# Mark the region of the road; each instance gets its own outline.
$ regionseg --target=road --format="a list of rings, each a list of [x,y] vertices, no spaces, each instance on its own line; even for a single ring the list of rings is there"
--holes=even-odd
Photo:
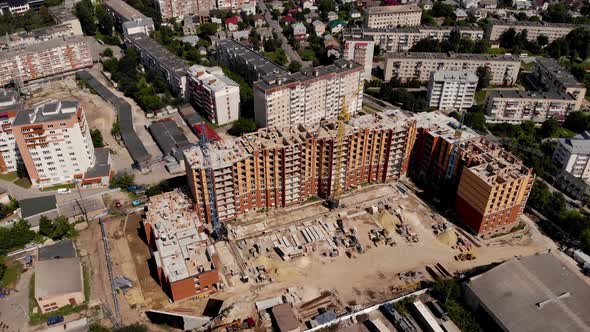
[[[274,32],[278,35],[282,42],[282,48],[284,49],[289,61],[297,61],[302,64],[305,62],[301,59],[298,53],[293,50],[286,37],[282,32],[282,29],[278,21],[272,19],[271,14],[266,5],[263,1],[258,1],[257,5],[264,14],[265,19]]]

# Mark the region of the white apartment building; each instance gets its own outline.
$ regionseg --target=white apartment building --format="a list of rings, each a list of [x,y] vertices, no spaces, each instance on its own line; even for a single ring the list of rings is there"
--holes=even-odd
[[[17,171],[17,166],[20,158],[12,130],[12,126],[17,113],[23,110],[23,104],[18,100],[15,91],[0,89],[0,173],[5,173]]]
[[[230,79],[225,75],[220,67],[207,67],[198,65],[190,66],[187,74],[188,80],[187,92],[189,100],[194,107],[202,112],[210,122],[220,125],[224,125],[237,120],[239,116],[240,95],[239,84]]]
[[[31,81],[54,75],[62,75],[72,71],[93,66],[93,61],[89,46],[85,37],[79,36],[67,38],[57,38],[44,42],[31,45],[15,51],[0,51],[0,87],[13,82],[25,83]]]
[[[561,170],[568,173],[577,178],[580,178],[584,180],[590,180],[590,132],[585,132],[575,136],[572,138],[559,138],[559,144],[554,153],[553,159],[557,164],[561,166]]]
[[[344,29],[343,34],[344,38],[371,38],[375,41],[375,45],[379,45],[382,51],[395,52],[409,51],[416,43],[423,39],[429,38],[441,41],[447,39],[453,30],[457,30],[463,38],[468,38],[472,40],[484,39],[484,32],[482,29],[473,27],[433,26],[419,26],[415,27],[393,28],[358,28]]]
[[[212,4],[210,0],[155,0],[156,7],[160,12],[162,19],[167,20],[174,18],[181,21],[186,16],[196,15],[199,16],[208,16],[211,8],[212,10]]]
[[[264,76],[261,80],[254,83],[254,97],[255,119],[258,127],[280,127],[299,124],[317,124],[323,119],[328,120],[336,118],[341,111],[343,106],[347,107],[348,112],[353,115],[362,110],[364,70],[361,65],[344,59],[335,60],[333,65],[302,69],[300,72],[292,74],[273,74]]]
[[[564,37],[570,32],[576,28],[575,24],[541,22],[519,21],[512,21],[492,20],[487,27],[486,32],[486,39],[493,43],[498,43],[501,36],[504,32],[510,29],[514,29],[517,34],[525,30],[527,31],[527,40],[532,41],[536,41],[539,36],[543,35],[547,37],[549,42],[550,43],[556,39]]]
[[[450,111],[462,111],[472,107],[478,81],[478,77],[473,72],[467,71],[450,71],[444,70],[435,72],[432,75],[428,85],[428,94],[429,106],[439,110]]]
[[[491,123],[508,123],[517,124],[529,120],[540,123],[544,122],[547,118],[554,118],[559,121],[563,121],[568,113],[575,110],[576,100],[570,95],[565,93],[553,91],[543,92],[512,90],[496,90],[489,93],[487,98],[486,113],[486,122]]]
[[[256,1],[254,0],[215,0],[215,4],[216,9],[223,10],[225,10],[240,11],[238,10],[254,7],[255,9],[256,5]]]
[[[553,58],[538,57],[534,68],[533,75],[544,90],[561,92],[572,95],[576,102],[575,111],[579,110],[583,103],[586,93],[586,86],[576,80],[576,79],[567,69],[562,66]]]
[[[89,128],[85,115],[78,101],[50,101],[36,106],[32,109],[22,111],[17,114],[13,124],[13,132],[21,157],[33,184],[40,187],[44,187],[73,181],[77,179],[82,179],[85,171],[95,164],[95,155]]]
[[[411,4],[407,5],[377,6],[369,7],[367,10],[366,26],[370,28],[391,28],[411,26],[417,26],[421,24],[422,9],[417,4]]]
[[[349,38],[344,39],[344,43],[343,52],[342,58],[348,60],[356,62],[364,66],[364,79],[370,82],[372,75],[372,69],[373,63],[374,49],[375,43],[371,37],[366,37],[362,38],[349,39]]]
[[[462,54],[447,53],[398,52],[400,53],[388,53],[385,57],[385,62],[384,77],[386,82],[396,78],[403,82],[414,80],[426,82],[430,79],[432,73],[439,70],[465,70],[475,73],[478,67],[484,66],[490,69],[492,77],[491,84],[496,85],[512,85],[516,83],[520,67],[520,63],[519,59],[511,55]]]

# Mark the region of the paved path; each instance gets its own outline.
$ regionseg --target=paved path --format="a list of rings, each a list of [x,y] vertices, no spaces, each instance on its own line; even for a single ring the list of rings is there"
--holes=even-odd
[[[263,1],[258,1],[257,4],[259,8],[264,14],[265,20],[270,26],[274,32],[276,32],[279,37],[282,41],[282,45],[281,46],[285,51],[289,61],[297,61],[303,65],[304,62],[297,52],[292,49],[291,45],[289,45],[288,40],[284,34],[282,33],[282,29],[278,21],[272,19],[271,14],[266,5]]]
[[[9,328],[5,331],[15,331],[23,332],[28,331],[28,311],[29,306],[28,291],[30,281],[34,271],[30,269],[21,275],[16,288],[17,291],[12,291],[8,297],[0,300],[0,323],[8,324]]]

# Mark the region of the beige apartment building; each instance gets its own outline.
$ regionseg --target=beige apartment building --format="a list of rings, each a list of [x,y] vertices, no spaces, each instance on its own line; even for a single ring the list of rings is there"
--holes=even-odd
[[[371,37],[362,37],[360,38],[344,38],[343,43],[343,51],[342,58],[363,65],[364,71],[364,79],[370,82],[372,75],[372,69],[375,43]]]
[[[525,30],[527,31],[527,39],[530,41],[536,41],[539,36],[543,35],[547,37],[549,42],[550,43],[556,39],[564,37],[570,32],[576,28],[576,24],[557,23],[543,22],[517,21],[513,22],[497,20],[491,20],[486,29],[486,39],[490,40],[491,43],[499,43],[500,36],[509,29],[514,29],[517,34]]]
[[[515,84],[517,80],[520,67],[520,63],[519,59],[511,55],[501,55],[438,53],[402,52],[388,53],[385,57],[385,64],[384,75],[385,81],[389,81],[393,78],[397,78],[402,82],[406,82],[412,80],[417,80],[423,82],[427,82],[433,72],[440,70],[466,70],[475,73],[478,67],[486,66],[490,69],[492,77],[491,84],[509,86]]]
[[[354,62],[342,59],[335,61],[333,65],[304,68],[300,72],[291,74],[273,74],[264,76],[261,80],[254,83],[254,106],[256,123],[260,127],[281,127],[299,124],[316,124],[323,120],[335,119],[345,105],[350,115],[354,115],[362,109],[364,73],[364,67]]]
[[[391,28],[411,26],[417,26],[421,24],[422,9],[417,4],[410,4],[408,5],[378,6],[372,6],[367,9],[367,13],[366,26],[370,28]]]
[[[344,38],[365,38],[369,37],[373,39],[376,45],[379,45],[382,51],[393,52],[399,52],[408,51],[418,42],[423,39],[429,38],[441,41],[447,39],[453,30],[457,30],[463,38],[468,38],[472,40],[482,39],[484,35],[483,29],[473,27],[431,26],[418,26],[416,27],[388,28],[356,28],[344,29],[343,34]]]
[[[553,118],[559,121],[564,121],[568,113],[576,110],[576,105],[577,101],[569,94],[551,91],[547,92],[521,91],[519,90],[498,90],[489,92],[486,103],[486,122],[491,123],[507,123],[516,124],[530,120],[539,123],[543,123],[546,119]]]
[[[332,194],[335,182],[339,181],[343,192],[364,183],[393,181],[406,173],[411,148],[415,134],[415,122],[400,114],[392,116],[381,115],[366,115],[352,119],[346,126],[342,140],[337,139],[338,124],[333,121],[327,121],[320,125],[297,125],[280,128],[265,128],[236,139],[212,142],[208,145],[210,160],[205,164],[202,148],[196,147],[185,151],[185,157],[188,182],[201,219],[211,222],[211,204],[215,204],[219,220],[223,222],[234,219],[247,211],[264,208],[285,207],[298,204],[313,196],[328,197]],[[215,202],[211,203],[208,188],[213,185]],[[336,157],[339,153],[343,154],[340,163]],[[211,167],[210,178],[206,167]],[[337,171],[338,164],[341,168]]]
[[[37,186],[44,187],[73,181],[77,179],[83,179],[85,171],[95,165],[95,156],[89,127],[84,113],[78,101],[52,101],[38,105],[32,109],[28,109],[17,113],[12,126],[12,132],[22,159],[32,183]]]
[[[548,91],[562,92],[567,94],[571,94],[576,101],[575,109],[576,111],[580,109],[583,103],[586,93],[586,86],[576,80],[576,78],[565,68],[558,63],[555,59],[542,57],[537,58],[533,74],[534,77],[543,90]]]
[[[4,86],[11,83],[16,83],[21,84],[51,76],[64,74],[81,69],[93,66],[93,60],[87,40],[81,36],[51,39],[42,43],[38,43],[14,50],[8,50],[0,51],[0,86]]]

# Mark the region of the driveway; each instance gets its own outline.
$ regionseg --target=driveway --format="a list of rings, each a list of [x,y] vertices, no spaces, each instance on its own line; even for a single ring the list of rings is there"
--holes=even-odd
[[[2,329],[2,331],[15,331],[23,332],[28,331],[28,307],[29,309],[28,290],[30,281],[34,271],[30,269],[21,275],[20,279],[17,285],[16,291],[12,291],[10,295],[6,298],[0,299],[0,324],[4,324],[8,325],[8,329]]]
[[[262,12],[264,13],[264,17],[266,21],[270,26],[277,34],[282,41],[282,48],[284,49],[289,61],[297,61],[303,64],[304,62],[301,58],[298,53],[293,50],[286,37],[282,32],[282,29],[278,21],[272,19],[271,14],[266,5],[263,1],[258,1],[257,5]]]

